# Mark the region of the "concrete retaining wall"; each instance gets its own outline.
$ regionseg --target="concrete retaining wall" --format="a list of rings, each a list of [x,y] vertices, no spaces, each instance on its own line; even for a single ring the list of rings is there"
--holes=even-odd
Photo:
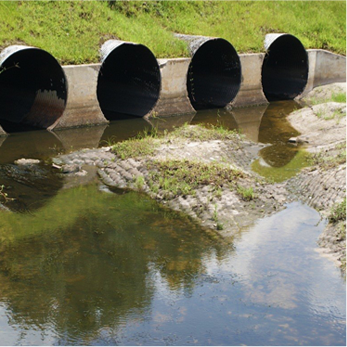
[[[160,116],[169,116],[179,114],[194,113],[195,111],[189,100],[187,90],[187,73],[190,61],[190,58],[180,58],[176,59],[159,59],[158,62],[160,67],[161,77],[161,89],[159,99],[153,111]]]
[[[236,97],[231,104],[232,107],[242,107],[246,106],[267,104],[268,102],[263,92],[261,80],[261,76],[262,66],[265,54],[240,54],[241,68],[242,75],[241,82],[241,86],[239,91]]]
[[[66,76],[68,87],[68,94],[66,106],[63,114],[49,129],[49,130],[82,126],[86,126],[104,124],[108,123],[99,106],[96,92],[99,69],[100,69],[100,64],[88,64],[90,65],[68,66],[64,66],[63,69]]]
[[[309,92],[314,88],[318,86],[332,83],[341,82],[346,82],[346,57],[341,55],[335,54],[325,50],[317,49],[311,49],[307,51],[309,59],[309,72],[307,84],[302,96],[306,95]]]
[[[64,66],[63,69],[67,79],[68,89],[68,95],[65,109],[62,115],[48,130],[56,130],[66,128],[95,125],[108,123],[99,106],[96,93],[100,64],[90,64],[77,66]],[[161,85],[160,96],[154,108],[146,117],[150,117],[153,113],[157,116],[165,116],[181,114],[190,114],[195,112],[189,100],[187,90],[187,82],[188,68],[191,58],[179,58],[177,59],[158,59],[161,75]],[[346,82],[346,57],[322,50],[307,50],[309,61],[309,71],[307,84],[303,93],[299,98],[307,93],[317,86],[337,82]],[[263,92],[261,71],[265,54],[240,54],[241,67],[242,73],[241,87],[236,97],[231,104],[231,108],[267,104],[268,102]],[[0,136],[7,135],[0,126]]]

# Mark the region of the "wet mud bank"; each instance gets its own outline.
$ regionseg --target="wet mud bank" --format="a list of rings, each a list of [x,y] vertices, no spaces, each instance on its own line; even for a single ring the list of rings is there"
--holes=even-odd
[[[143,192],[171,209],[183,212],[208,229],[213,230],[225,238],[232,238],[244,229],[253,225],[258,219],[272,214],[285,208],[288,203],[295,201],[301,201],[318,210],[323,218],[329,218],[329,214],[334,205],[343,201],[346,193],[346,169],[345,150],[346,104],[331,102],[331,95],[345,91],[345,84],[336,84],[316,89],[301,100],[307,106],[290,114],[287,119],[301,134],[295,138],[290,139],[294,146],[303,146],[308,153],[310,165],[294,177],[283,182],[277,183],[270,182],[252,171],[251,163],[258,158],[259,150],[267,146],[247,140],[244,136],[235,132],[223,133],[215,127],[208,129],[198,125],[188,125],[164,136],[150,136],[127,143],[122,147],[105,147],[98,149],[87,149],[54,158],[53,165],[60,174],[72,180],[84,177],[85,182],[96,172],[90,168],[96,167],[99,178],[106,186]],[[328,224],[318,243],[322,252],[329,255],[340,266],[345,263],[345,220]],[[127,153],[125,148],[140,146],[140,151]]]
[[[277,184],[266,184],[264,180],[251,173],[250,164],[255,158],[259,149],[263,146],[244,140],[225,140],[194,141],[178,138],[174,140],[162,141],[156,150],[154,155],[127,159],[122,159],[112,152],[111,147],[94,150],[86,150],[69,154],[54,159],[54,165],[67,175],[82,175],[88,165],[96,165],[98,169],[98,174],[104,184],[111,187],[136,190],[147,194],[154,199],[171,209],[183,212],[204,227],[216,230],[224,237],[232,237],[244,228],[251,226],[257,219],[273,213],[283,208],[284,204],[288,201],[284,187]],[[175,162],[178,167],[187,165],[192,171],[197,163],[203,163],[202,171],[212,169],[216,163],[222,163],[223,168],[237,171],[237,177],[233,180],[226,178],[223,183],[216,184],[213,179],[209,179],[195,187],[193,192],[187,193],[180,191],[174,192],[167,189],[165,181],[161,181],[160,172],[156,169],[157,161],[168,162]],[[160,175],[154,184],[153,175]]]

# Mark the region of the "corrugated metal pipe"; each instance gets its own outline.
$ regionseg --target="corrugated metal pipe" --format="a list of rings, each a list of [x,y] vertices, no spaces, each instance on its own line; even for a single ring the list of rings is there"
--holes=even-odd
[[[189,98],[192,105],[196,110],[216,108],[223,108],[235,98],[241,86],[241,66],[239,57],[235,49],[227,40],[220,38],[175,34],[175,36],[188,42],[191,55],[192,56],[187,75],[187,89]]]
[[[65,108],[67,97],[67,82],[62,68],[55,58],[45,51],[34,47],[16,45],[5,48],[0,55],[0,124],[6,132],[12,132],[18,131],[27,126],[41,128],[47,128],[56,122],[63,113]]]
[[[263,91],[266,97],[269,101],[293,99],[304,91],[308,78],[308,72],[309,68],[308,55],[300,40],[294,36],[289,34],[268,34],[265,38],[264,44],[267,51],[262,67],[262,81]]]
[[[117,119],[123,114],[143,117],[149,113],[155,105],[159,97],[161,82],[160,70],[157,60],[151,51],[144,45],[115,40],[108,40],[102,46],[100,51],[102,63],[98,77],[97,88],[97,96],[100,107],[105,117],[109,120]]]

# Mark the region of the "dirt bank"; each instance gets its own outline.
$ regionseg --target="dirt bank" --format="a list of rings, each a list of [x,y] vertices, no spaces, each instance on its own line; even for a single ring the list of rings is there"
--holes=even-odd
[[[291,201],[300,200],[319,210],[324,217],[328,216],[334,204],[341,202],[345,197],[346,176],[345,145],[346,107],[345,103],[330,102],[329,94],[337,94],[336,89],[346,88],[344,83],[323,88],[313,92],[303,101],[310,105],[293,113],[287,118],[302,135],[290,140],[297,144],[303,144],[311,154],[312,164],[292,179],[281,183],[270,183],[251,171],[251,164],[258,156],[259,150],[264,146],[247,140],[237,133],[224,132],[217,128],[208,129],[198,126],[186,126],[163,137],[146,137],[141,140],[133,140],[117,147],[109,147],[100,149],[80,151],[54,158],[54,165],[70,176],[85,175],[91,166],[97,166],[100,178],[108,186],[133,189],[142,191],[172,209],[185,212],[205,227],[215,230],[225,238],[232,238],[244,228],[252,226],[257,219],[271,214],[283,208]],[[341,232],[345,221],[329,225],[319,241],[320,245],[325,252],[331,254],[340,266],[345,258],[345,238]],[[319,100],[323,100],[324,104],[319,104]]]

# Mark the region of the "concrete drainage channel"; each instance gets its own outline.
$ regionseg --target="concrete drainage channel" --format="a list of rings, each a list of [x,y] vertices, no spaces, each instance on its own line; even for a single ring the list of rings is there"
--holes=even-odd
[[[265,39],[266,54],[238,54],[232,45],[224,39],[198,36],[176,35],[189,43],[191,58],[165,59],[156,59],[152,52],[144,45],[114,40],[106,41],[101,48],[101,63],[75,66],[60,66],[56,59],[47,52],[38,48],[23,46],[9,46],[0,53],[0,99],[1,103],[0,124],[0,136],[26,129],[41,128],[50,130],[102,124],[126,115],[141,117],[178,115],[193,113],[197,110],[228,107],[240,107],[264,104],[274,100],[293,99],[310,91],[316,86],[336,82],[346,82],[346,58],[323,50],[306,50],[297,38],[289,34],[268,34]]]

